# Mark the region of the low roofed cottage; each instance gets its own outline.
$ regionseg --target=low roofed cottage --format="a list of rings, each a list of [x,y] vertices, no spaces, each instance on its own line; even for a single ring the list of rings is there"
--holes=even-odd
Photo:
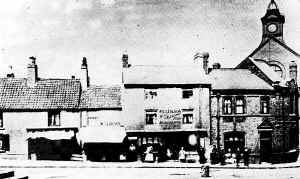
[[[48,150],[48,154],[54,154],[55,152],[51,150],[51,142],[45,140],[69,140],[74,137],[78,127],[79,117],[77,121],[74,112],[78,109],[79,104],[81,89],[80,81],[75,79],[42,79],[38,77],[38,70],[35,57],[31,57],[27,68],[28,70],[27,78],[15,78],[14,75],[8,75],[8,78],[0,78],[0,86],[1,132],[1,137],[4,141],[2,142],[3,146],[2,150],[22,156],[26,158],[33,152],[36,157],[37,149],[38,148],[41,155]],[[37,147],[35,144],[37,138],[43,138],[49,146],[46,145]]]

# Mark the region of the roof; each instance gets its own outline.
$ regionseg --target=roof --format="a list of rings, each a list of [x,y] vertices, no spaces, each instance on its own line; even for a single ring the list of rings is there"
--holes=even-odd
[[[226,68],[222,68],[220,69],[213,69],[209,74],[212,81],[212,89],[215,90],[228,90],[232,89],[245,90],[271,90],[274,88],[273,87],[263,80],[254,74],[249,71],[251,70],[245,69],[238,69]]]
[[[210,83],[208,78],[203,69],[198,66],[133,66],[129,68],[124,68],[123,71],[124,84],[149,84],[153,85],[153,84],[157,85],[158,84],[208,84]]]
[[[80,81],[73,79],[40,79],[35,85],[31,87],[27,85],[27,79],[23,78],[0,78],[0,109],[4,110],[33,109],[43,110],[46,109],[73,109],[78,107],[81,87],[80,86]]]
[[[250,57],[240,63],[236,68],[236,69],[240,68],[245,69],[245,68],[251,70],[251,66],[252,64],[256,66],[268,79],[272,81],[272,83],[277,82],[282,82],[283,80],[269,65],[266,61],[259,59],[254,59]]]
[[[278,48],[276,47],[277,45],[281,46],[288,51],[298,57],[300,57],[300,55],[296,52],[293,50],[283,42],[272,36],[270,37],[265,41],[258,46],[248,57],[251,57],[259,51],[267,44],[270,42],[274,42],[275,43],[273,47],[271,48]]]
[[[92,86],[87,89],[87,90],[82,92],[82,95],[80,101],[80,108],[83,109],[93,109],[112,108],[121,108],[121,87],[119,86]]]

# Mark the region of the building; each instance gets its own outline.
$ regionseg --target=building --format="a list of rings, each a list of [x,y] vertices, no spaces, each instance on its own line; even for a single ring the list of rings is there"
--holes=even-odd
[[[21,158],[56,159],[65,159],[70,157],[70,153],[76,152],[76,144],[75,135],[78,130],[78,126],[80,122],[79,115],[76,114],[80,98],[81,85],[79,80],[73,79],[43,79],[38,77],[38,69],[35,57],[30,57],[27,69],[27,78],[16,78],[10,73],[7,78],[0,78],[0,111],[1,129],[0,131],[2,152],[8,151],[8,153]]]
[[[122,94],[123,120],[130,142],[137,146],[138,153],[142,156],[148,146],[152,146],[156,152],[161,145],[165,149],[169,149],[173,155],[171,158],[177,159],[178,152],[182,146],[187,150],[196,151],[200,146],[205,147],[209,145],[208,134],[210,113],[209,106],[210,103],[209,98],[211,86],[204,69],[198,64],[186,67],[182,66],[131,66],[128,62],[128,56],[123,54],[123,89]],[[208,57],[203,58],[205,62]]]
[[[286,162],[296,160],[298,153],[297,151],[299,142],[298,138],[299,134],[298,92],[297,87],[298,80],[297,65],[299,55],[286,45],[283,39],[283,25],[285,21],[284,16],[280,14],[278,7],[275,1],[271,0],[268,6],[265,16],[261,19],[263,27],[262,40],[258,48],[256,49],[244,60],[235,68],[229,69],[220,68],[220,64],[214,64],[213,68],[209,74],[212,78],[211,113],[211,134],[212,143],[216,145],[219,149],[224,148],[226,152],[234,152],[248,148],[252,150],[252,159],[255,161],[278,162]]]
[[[114,161],[119,160],[119,156],[125,153],[124,150],[128,148],[125,142],[126,132],[122,122],[121,90],[121,85],[107,86],[98,86],[89,84],[88,68],[86,59],[84,57],[81,67],[81,74],[82,90],[79,108],[81,121],[78,136],[77,136],[82,148],[87,156],[87,160],[104,161]]]

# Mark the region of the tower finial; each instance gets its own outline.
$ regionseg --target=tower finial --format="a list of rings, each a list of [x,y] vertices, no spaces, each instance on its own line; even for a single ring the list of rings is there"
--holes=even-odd
[[[274,9],[278,9],[278,6],[276,2],[274,1],[276,0],[271,0],[268,6],[268,10]]]

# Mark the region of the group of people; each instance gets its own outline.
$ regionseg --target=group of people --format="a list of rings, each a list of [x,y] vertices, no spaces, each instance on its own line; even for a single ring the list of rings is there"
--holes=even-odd
[[[246,148],[242,151],[238,148],[237,148],[234,153],[229,147],[226,154],[224,149],[219,150],[214,145],[210,154],[210,160],[212,164],[214,164],[221,163],[219,164],[224,165],[227,163],[236,163],[237,167],[240,165],[241,160],[243,160],[245,166],[249,166],[250,150]],[[161,143],[154,151],[154,149],[151,145],[146,147],[143,153],[143,161],[148,162],[155,162],[153,161],[161,162],[172,159],[176,159],[173,157],[175,156],[179,157],[177,159],[181,162],[186,162],[187,158],[187,153],[184,148],[185,147],[181,147],[179,151],[175,155],[169,148],[163,147]],[[138,153],[134,144],[130,144],[128,153],[127,157],[128,161],[136,161],[137,159]],[[197,153],[199,157],[199,162],[202,163],[206,163],[207,159],[205,155],[205,148],[201,146],[200,146],[198,147],[197,148]]]

